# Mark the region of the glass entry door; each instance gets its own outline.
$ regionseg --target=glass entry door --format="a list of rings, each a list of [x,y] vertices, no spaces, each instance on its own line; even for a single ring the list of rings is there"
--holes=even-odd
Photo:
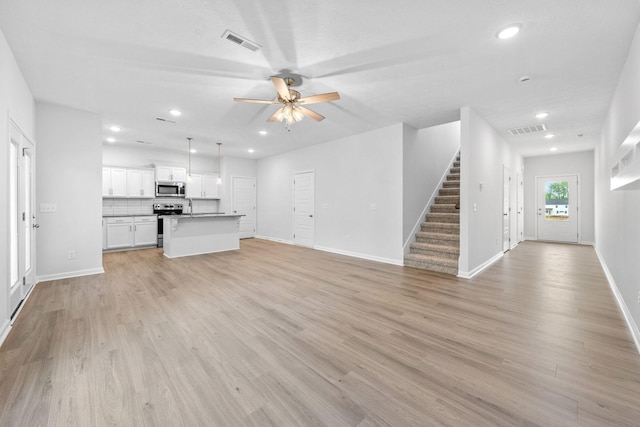
[[[537,239],[542,240],[578,243],[578,180],[576,175],[566,175],[568,176],[537,177]]]

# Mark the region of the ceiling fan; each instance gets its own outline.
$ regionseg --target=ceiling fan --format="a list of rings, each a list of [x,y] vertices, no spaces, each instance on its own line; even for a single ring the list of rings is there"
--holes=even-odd
[[[340,99],[340,95],[336,92],[333,92],[301,98],[299,92],[290,88],[296,80],[292,77],[280,77],[272,76],[271,79],[277,91],[277,100],[265,100],[242,98],[234,98],[234,101],[264,104],[284,104],[266,121],[271,122],[277,121],[284,122],[288,131],[291,124],[301,121],[306,116],[318,121],[322,121],[325,117],[315,112],[304,107],[303,105],[332,101]]]

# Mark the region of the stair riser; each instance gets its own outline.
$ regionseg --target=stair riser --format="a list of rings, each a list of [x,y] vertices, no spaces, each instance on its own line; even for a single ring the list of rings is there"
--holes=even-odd
[[[460,188],[460,182],[458,181],[447,181],[443,182],[443,188]]]
[[[424,243],[445,246],[449,246],[457,248],[459,248],[459,240],[449,240],[434,238],[429,238],[417,237],[416,240],[417,243]]]
[[[460,193],[460,188],[458,187],[452,187],[450,188],[441,188],[439,191],[439,196],[455,196],[459,197]]]
[[[428,213],[426,216],[426,222],[430,222],[449,223],[459,224],[459,214],[454,214],[446,213],[442,214],[436,213]]]
[[[461,164],[461,162],[460,161],[456,161],[453,163],[453,167],[459,168]]]
[[[434,213],[459,213],[459,209],[455,209],[455,205],[432,205],[431,208],[431,212]]]
[[[459,257],[459,253],[440,252],[426,249],[416,248],[412,248],[411,253],[430,256],[457,261]]]
[[[452,275],[457,276],[458,270],[457,268],[435,264],[415,261],[411,260],[405,260],[405,266],[408,266],[422,269],[426,269],[434,271]]]
[[[453,174],[460,174],[460,167],[454,167],[450,168],[450,173]]]
[[[450,181],[460,181],[460,174],[448,174],[447,176],[447,180]]]
[[[455,204],[459,203],[460,197],[458,196],[436,196],[435,199],[435,203],[438,204]]]
[[[446,227],[450,224],[436,223],[421,223],[421,231],[426,232],[442,234],[450,234],[459,235],[459,225],[451,223],[451,225],[457,225],[457,227]]]

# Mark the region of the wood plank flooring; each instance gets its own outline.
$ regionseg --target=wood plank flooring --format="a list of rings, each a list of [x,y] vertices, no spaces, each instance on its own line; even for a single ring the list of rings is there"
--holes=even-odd
[[[0,425],[5,426],[424,426],[637,426],[640,422],[640,359],[592,247],[532,242],[523,243],[472,281],[260,240],[243,240],[239,251],[169,260],[157,249],[104,254],[105,274],[38,284],[0,350]]]

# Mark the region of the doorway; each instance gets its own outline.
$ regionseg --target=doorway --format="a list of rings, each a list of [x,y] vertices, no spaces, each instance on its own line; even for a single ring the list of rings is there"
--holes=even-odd
[[[232,177],[232,208],[234,214],[245,215],[240,218],[239,224],[240,238],[242,239],[255,237],[256,229],[256,179],[253,177]]]
[[[294,244],[302,246],[313,247],[315,220],[314,215],[315,203],[314,180],[314,171],[294,173],[294,229],[293,240]]]
[[[510,213],[511,209],[510,204],[510,186],[511,180],[510,173],[510,169],[503,165],[503,230],[502,234],[503,248],[503,252],[506,252],[510,250],[510,244],[511,240],[510,235]]]
[[[542,240],[574,243],[578,243],[578,226],[579,222],[578,213],[579,206],[578,187],[578,175],[565,175],[560,176],[536,177],[537,183],[536,188],[537,212],[537,239]]]
[[[35,284],[35,261],[36,245],[35,230],[38,226],[35,222],[35,147],[24,135],[15,123],[11,121],[10,126],[9,151],[9,167],[10,255],[9,310],[13,319],[21,303]]]
[[[518,172],[517,175],[517,243],[523,242],[524,238],[524,197],[523,176],[521,172]]]

